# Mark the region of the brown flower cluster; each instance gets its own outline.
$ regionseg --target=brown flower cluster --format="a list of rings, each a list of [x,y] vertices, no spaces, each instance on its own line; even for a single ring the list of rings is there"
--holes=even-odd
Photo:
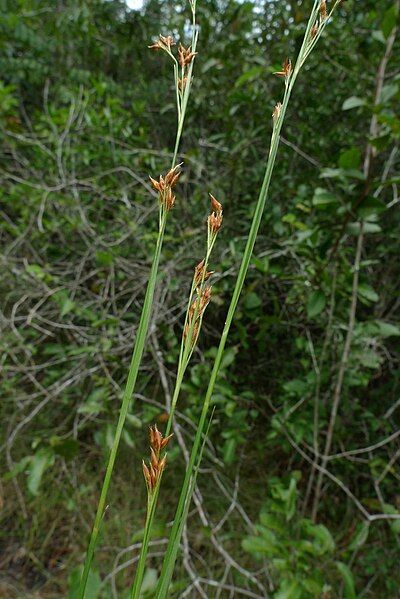
[[[213,195],[209,194],[211,202],[211,213],[208,218],[208,227],[211,235],[216,235],[221,227],[223,218],[223,210],[222,206],[216,199]]]
[[[206,271],[205,268],[205,261],[204,259],[195,267],[194,282],[196,286],[197,287],[209,279],[212,274],[214,274],[214,271]]]
[[[172,434],[167,437],[163,438],[163,436],[158,430],[156,424],[149,428],[150,447],[151,455],[149,465],[147,466],[143,459],[143,472],[147,488],[150,495],[154,492],[165,468],[166,462],[166,454],[161,458],[161,453],[168,443],[172,435]]]
[[[327,10],[326,1],[324,0],[322,0],[319,7],[320,17],[322,21],[326,20],[328,15]]]
[[[148,48],[156,50],[162,50],[170,52],[172,46],[176,45],[176,43],[172,37],[173,36],[164,36],[160,34],[158,40],[153,44],[148,46]]]
[[[164,178],[161,174],[158,181],[154,179],[150,176],[149,178],[154,189],[158,192],[160,204],[164,206],[167,211],[171,210],[174,205],[176,197],[173,193],[173,189],[177,183],[181,174],[180,165],[178,165],[168,171]]]
[[[183,70],[184,68],[190,65],[197,53],[192,51],[191,46],[186,48],[181,44],[179,44],[178,51],[178,61]],[[163,50],[170,54],[171,54],[171,47],[177,45],[172,36],[164,36],[160,34],[158,40],[154,43],[148,46],[150,49],[159,50]],[[185,83],[185,79],[183,82],[183,88]]]
[[[292,64],[290,59],[286,58],[281,71],[275,72],[274,71],[274,75],[284,78],[285,78],[286,82],[290,77],[292,72]]]
[[[183,68],[191,63],[194,57],[197,53],[191,51],[191,47],[190,45],[187,49],[181,44],[180,43],[178,50],[178,61],[181,67]]]
[[[199,334],[201,320],[205,310],[209,303],[211,298],[211,293],[212,287],[207,287],[202,290],[198,287],[197,292],[197,296],[189,308],[187,321],[184,330],[183,334],[185,341],[189,335],[192,330],[190,342],[192,348],[195,344]],[[195,278],[196,276],[196,271],[198,267],[195,268]],[[211,272],[207,274],[211,277]]]

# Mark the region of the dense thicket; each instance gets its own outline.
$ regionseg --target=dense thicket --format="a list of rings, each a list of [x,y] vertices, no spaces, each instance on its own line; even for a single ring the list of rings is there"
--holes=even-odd
[[[213,422],[171,597],[189,596],[360,597],[397,597],[399,592],[400,477],[399,396],[399,149],[400,51],[395,37],[399,2],[345,0],[298,80],[286,121],[268,205],[219,380]],[[0,588],[4,597],[72,597],[102,479],[105,456],[113,433],[145,289],[156,234],[157,205],[147,179],[167,169],[175,134],[174,94],[170,64],[147,47],[160,31],[185,40],[188,28],[186,3],[149,0],[141,11],[129,10],[122,0],[4,0],[0,3],[1,269],[1,406],[3,433],[1,565],[4,572]],[[202,338],[185,385],[163,490],[162,507],[145,582],[150,597],[184,469],[184,448],[189,448],[265,166],[273,106],[281,98],[282,81],[272,75],[287,57],[296,55],[310,8],[309,1],[199,1],[200,40],[182,153],[184,173],[168,231],[151,330],[104,524],[104,538],[91,580],[93,597],[126,596],[140,539],[146,501],[140,463],[147,450],[147,424],[165,422],[192,270],[202,255],[208,190],[224,204],[225,218],[213,266],[217,272]],[[331,459],[318,458],[326,450]]]

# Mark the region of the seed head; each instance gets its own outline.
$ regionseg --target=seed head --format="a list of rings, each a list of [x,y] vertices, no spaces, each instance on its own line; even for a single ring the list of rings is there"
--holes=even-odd
[[[149,428],[149,433],[150,447],[156,451],[157,452],[159,452],[161,448],[162,436],[162,435],[158,429],[156,424],[155,424]]]
[[[172,191],[169,187],[168,189],[164,195],[163,202],[167,211],[171,210],[175,203],[176,197],[172,192]]]
[[[191,51],[191,45],[187,48],[185,48],[181,43],[178,48],[178,60],[181,67],[183,68],[191,63],[194,57],[197,53]]]
[[[182,171],[180,170],[181,164],[178,164],[167,173],[165,177],[165,182],[166,186],[168,186],[172,188],[175,186],[179,179]]]
[[[165,455],[159,462],[158,467],[159,474],[161,475],[164,469],[165,469],[166,463],[166,461],[167,459]]]
[[[151,466],[155,469],[156,469],[158,465],[158,459],[156,454],[153,448],[152,447],[150,448],[151,454],[150,460]]]
[[[196,286],[198,286],[203,282],[207,281],[214,272],[215,271],[205,271],[205,263],[204,259],[195,267],[194,282]]]
[[[190,342],[192,347],[194,347],[198,337],[200,329],[201,319],[205,310],[209,303],[211,298],[211,287],[207,287],[202,290],[197,289],[197,296],[189,308],[186,323],[183,334],[184,339],[186,340],[189,334],[190,330],[192,330],[191,338]]]
[[[164,177],[161,174],[158,181],[150,176],[150,181],[154,189],[158,192],[160,204],[164,206],[167,211],[171,210],[174,205],[176,198],[172,191],[173,188],[177,183],[181,174],[180,168],[181,163],[170,170]]]
[[[319,6],[320,16],[322,21],[326,20],[327,16],[327,9],[326,2],[325,0],[321,0],[320,7]]]
[[[214,235],[217,234],[222,225],[223,215],[223,209],[221,204],[217,201],[215,197],[210,194],[209,193],[211,202],[211,213],[209,216],[207,221],[209,230],[213,236]]]
[[[318,32],[318,24],[316,24],[312,27],[311,32],[311,37],[313,40],[316,36]]]
[[[156,50],[165,50],[170,51],[171,47],[172,46],[176,44],[172,36],[164,36],[160,34],[158,41],[153,44],[148,46],[148,48]]]
[[[204,311],[208,305],[210,301],[211,297],[211,293],[212,287],[210,286],[211,287],[206,287],[203,292],[200,299],[200,314],[203,314]]]
[[[217,213],[220,212],[222,213],[222,206],[216,199],[212,194],[209,194],[211,203],[211,207],[212,211]]]
[[[151,495],[156,488],[166,464],[166,455],[160,458],[160,453],[168,443],[172,435],[164,438],[155,424],[149,428],[150,448],[150,461],[148,466],[144,461],[142,463],[144,476],[149,495]]]
[[[289,79],[292,72],[292,64],[290,59],[286,58],[281,71],[275,72],[274,71],[274,75],[285,78],[287,80]]]
[[[171,434],[163,439],[163,436],[158,429],[156,424],[152,425],[149,429],[150,446],[157,456],[165,447],[168,443],[170,439],[173,435]]]
[[[209,215],[208,220],[208,226],[210,230],[210,231],[213,235],[217,234],[222,225],[223,216],[222,215],[222,211],[217,213],[213,212]]]

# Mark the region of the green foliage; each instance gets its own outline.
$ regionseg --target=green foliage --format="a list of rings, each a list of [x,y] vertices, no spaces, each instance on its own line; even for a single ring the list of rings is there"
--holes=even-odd
[[[259,522],[256,526],[257,536],[249,536],[243,540],[243,549],[261,558],[266,557],[274,568],[275,590],[273,597],[290,599],[297,598],[319,597],[324,593],[328,593],[333,588],[329,582],[333,580],[332,569],[335,551],[335,543],[329,530],[323,524],[314,524],[311,520],[299,517],[297,511],[298,490],[297,485],[300,473],[296,472],[286,479],[270,478],[268,484],[270,497],[261,511]],[[345,564],[338,563],[342,575],[345,568],[348,578],[352,576]]]
[[[316,430],[322,452],[348,327],[357,240],[363,218],[364,237],[354,328],[333,438],[332,455],[366,448],[391,438],[398,428],[399,350],[398,154],[400,82],[398,37],[390,55],[379,104],[374,106],[377,72],[397,16],[394,1],[345,0],[301,77],[287,117],[268,208],[265,212],[215,391],[215,415],[198,480],[209,525],[198,519],[192,503],[188,530],[191,564],[199,578],[222,581],[227,563],[210,539],[211,530],[229,513],[216,534],[223,549],[268,590],[266,570],[274,564],[275,595],[296,596],[327,584],[333,597],[368,592],[371,597],[395,597],[399,587],[399,520],[367,520],[354,503],[329,477],[325,477],[316,526],[310,522],[314,490],[306,494],[313,467],[294,447],[295,443],[312,462]],[[166,171],[176,127],[170,67],[146,47],[161,31],[182,39],[188,27],[181,4],[149,0],[141,11],[131,11],[121,0],[72,0],[54,3],[1,1],[0,52],[1,222],[1,415],[3,423],[1,495],[4,502],[1,539],[6,574],[6,596],[68,597],[68,578],[82,557],[112,439],[156,238],[157,217],[146,177]],[[207,213],[207,191],[213,192],[224,205],[224,225],[216,254],[213,296],[204,325],[204,333],[183,387],[177,417],[188,450],[198,418],[262,176],[273,107],[281,96],[282,81],[272,75],[287,57],[296,56],[310,4],[298,1],[258,3],[223,0],[200,3],[201,40],[182,155],[185,171],[165,241],[161,277],[156,286],[157,306],[139,375],[135,404],[129,407],[117,468],[117,476],[104,521],[107,550],[99,553],[94,571],[94,593],[100,577],[104,597],[111,597],[113,583],[119,598],[131,587],[134,565],[123,566],[110,581],[118,552],[141,540],[146,500],[140,467],[147,452],[147,426],[155,421],[163,428],[167,415],[166,386],[174,381],[183,310],[193,268],[203,253],[202,224]],[[399,515],[397,437],[371,451],[330,460],[327,466],[372,514]],[[184,472],[183,454],[175,436],[163,482],[163,522],[171,522]],[[149,579],[160,567],[168,523],[154,533]],[[250,578],[231,567],[225,584],[263,594]],[[192,582],[187,569],[178,558],[178,574],[170,595],[177,598]],[[322,525],[334,533],[336,548],[317,553],[325,546],[313,527]],[[368,179],[362,170],[369,140],[374,151]],[[260,552],[241,549],[244,537],[264,546]],[[119,558],[118,566],[137,556],[137,547]],[[371,137],[370,123],[375,116],[379,128]],[[294,469],[302,472],[301,479],[284,475]],[[215,588],[203,585],[205,595],[214,596]],[[249,521],[257,522],[257,534],[250,532]],[[279,565],[281,558],[288,566],[287,575]],[[274,531],[272,520],[284,530]]]

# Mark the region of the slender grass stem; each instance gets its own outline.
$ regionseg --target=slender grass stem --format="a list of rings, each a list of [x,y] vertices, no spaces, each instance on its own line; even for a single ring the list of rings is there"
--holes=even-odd
[[[139,325],[127,381],[123,397],[115,434],[109,457],[91,536],[85,562],[78,595],[79,599],[84,599],[87,582],[101,524],[106,506],[106,501],[118,449],[122,433],[132,396],[135,386],[146,339],[151,313],[154,293],[162,247],[167,217],[165,212],[161,218],[159,231],[148,284],[142,312]]]
[[[86,556],[78,593],[78,599],[85,599],[86,587],[102,521],[105,513],[107,497],[117,454],[126,418],[129,409],[137,378],[146,340],[152,309],[154,294],[168,214],[161,206],[159,217],[159,230],[148,284],[138,329],[127,381],[123,396],[114,438],[110,452],[92,531]],[[181,140],[190,91],[193,66],[193,59],[188,70],[188,80],[184,90],[182,104],[177,103],[178,117],[178,122],[173,156],[171,165],[171,169],[175,167]],[[198,34],[195,23],[195,2],[192,6],[193,27],[192,38],[192,47],[194,52],[197,44]],[[176,60],[173,56],[174,62],[174,73],[175,85],[178,86]],[[146,534],[150,535],[151,527],[146,527]]]
[[[198,317],[199,305],[198,301],[193,316],[191,327],[190,325],[186,339],[182,334],[182,341],[178,365],[177,375],[168,421],[166,427],[165,436],[169,435],[172,427],[175,410],[179,397],[185,372],[190,361],[193,350],[193,345],[192,341],[195,323]],[[161,478],[149,502],[143,539],[139,559],[131,592],[131,599],[139,599],[144,574],[144,571],[152,529],[156,511]],[[206,256],[204,260],[203,273],[202,279],[200,283],[200,297],[204,287],[205,279],[211,252],[215,242],[215,235],[212,240],[208,233],[207,249]],[[189,309],[192,303],[194,293],[196,289],[195,279],[193,279],[186,314],[184,331],[188,320]],[[201,320],[199,327],[201,327]]]
[[[208,412],[230,329],[243,286],[250,262],[268,195],[269,188],[278,150],[281,130],[293,87],[299,72],[309,54],[309,49],[311,42],[311,31],[317,19],[319,2],[316,0],[311,13],[302,45],[292,74],[286,81],[285,91],[281,107],[274,121],[269,154],[264,177],[254,213],[250,230],[228,312],[210,378],[199,421],[189,461],[182,486],[179,500],[156,592],[156,599],[163,599],[168,596],[169,587],[172,577],[180,542],[183,525],[182,520],[187,509],[187,504],[191,497],[191,482],[200,446]],[[315,36],[319,38],[325,25],[325,23]]]

